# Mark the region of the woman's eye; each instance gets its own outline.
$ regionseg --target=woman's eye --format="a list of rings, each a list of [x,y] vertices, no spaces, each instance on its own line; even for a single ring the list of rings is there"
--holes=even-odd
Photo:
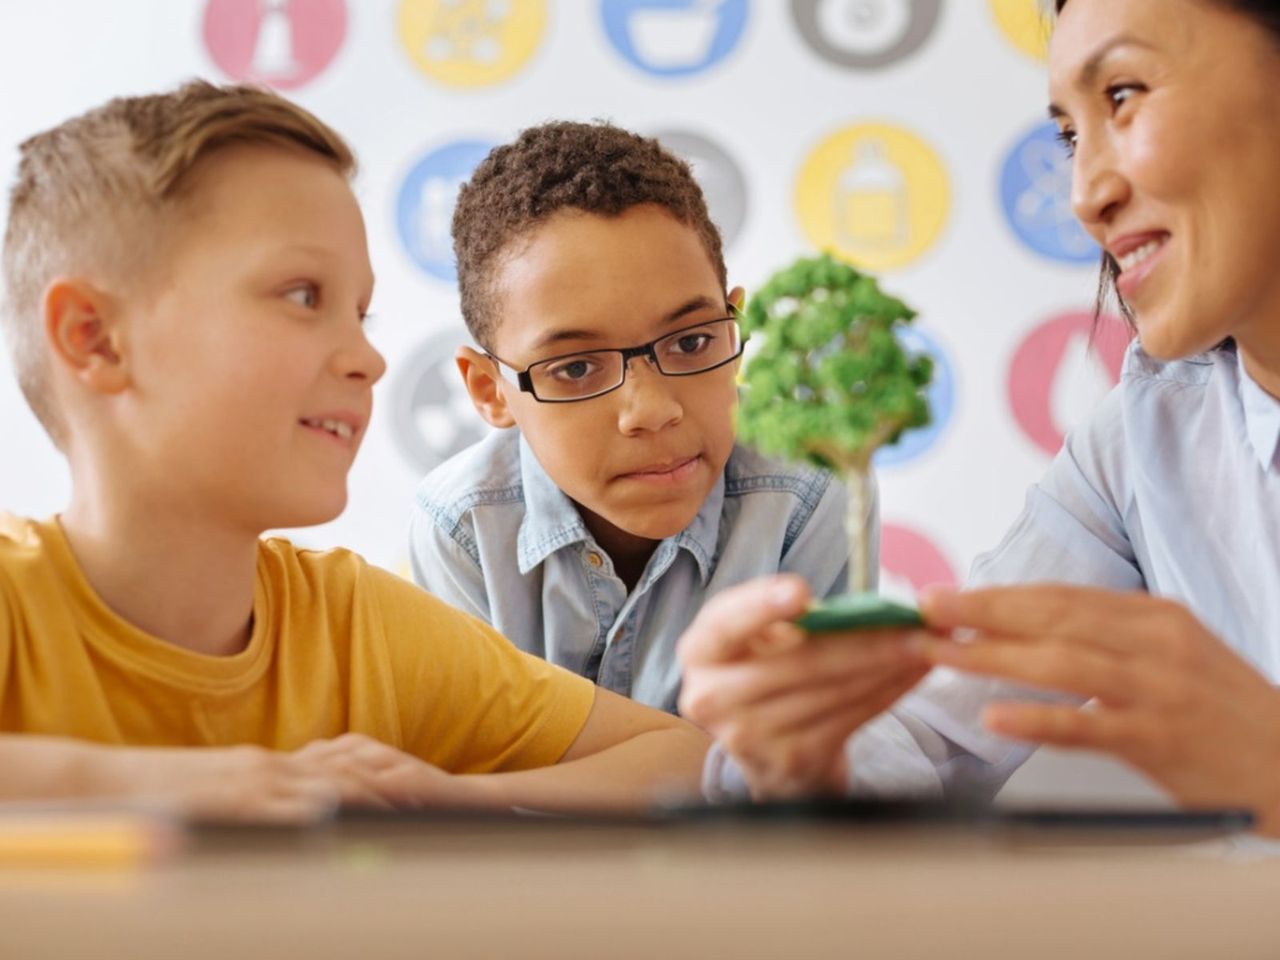
[[[285,292],[285,298],[306,308],[313,308],[318,304],[319,292],[316,285],[308,283],[300,285]]]
[[[1075,151],[1076,143],[1076,132],[1067,128],[1063,128],[1058,131],[1056,138],[1065,150],[1068,156],[1073,156]]]
[[[1109,86],[1106,90],[1106,95],[1112,106],[1114,112],[1122,106],[1137,93],[1142,91],[1140,84],[1124,83]]]

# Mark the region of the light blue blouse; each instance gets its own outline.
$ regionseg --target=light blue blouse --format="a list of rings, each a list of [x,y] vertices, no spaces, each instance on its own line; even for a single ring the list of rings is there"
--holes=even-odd
[[[1182,602],[1211,630],[1273,682],[1280,680],[1280,402],[1249,378],[1232,346],[1184,361],[1161,363],[1147,356],[1135,344],[1126,357],[1120,383],[1086,424],[1072,433],[1042,480],[1030,490],[1023,513],[996,549],[978,559],[970,577],[970,586],[1055,581],[1122,590],[1143,590]],[[985,732],[979,720],[983,707],[993,699],[1046,698],[1003,682],[936,670],[913,693],[858,732],[848,743],[853,794],[938,796],[962,791],[993,795],[1032,750]],[[704,780],[710,797],[742,793],[741,773],[714,750]]]

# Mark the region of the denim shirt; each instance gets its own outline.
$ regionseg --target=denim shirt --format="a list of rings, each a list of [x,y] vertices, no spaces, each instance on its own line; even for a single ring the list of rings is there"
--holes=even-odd
[[[1070,436],[1043,479],[1030,490],[1023,513],[996,549],[976,560],[969,586],[1055,581],[1127,591],[1145,591],[1182,602],[1210,630],[1274,684],[1280,680],[1280,404],[1247,375],[1233,346],[1179,362],[1161,363],[1133,346],[1127,354],[1121,381],[1092,418]],[[981,727],[980,711],[995,699],[1071,699],[1002,682],[936,669],[913,694],[857,732],[847,745],[852,793],[872,795],[994,794],[1033,749],[998,737]],[[738,795],[746,790],[739,771],[717,748],[709,758],[703,782],[709,796]]]
[[[636,586],[630,592],[589,532],[572,500],[554,484],[516,429],[495,432],[432,471],[419,486],[411,524],[411,565],[415,581],[442,599],[489,622],[519,647],[645,704],[675,713],[680,681],[675,642],[707,598],[719,590],[757,576],[788,570],[805,577],[818,597],[844,592],[848,576],[848,551],[844,531],[845,489],[825,472],[773,461],[736,445],[721,476],[688,528],[658,543]],[[874,497],[865,523],[874,556],[878,535]]]

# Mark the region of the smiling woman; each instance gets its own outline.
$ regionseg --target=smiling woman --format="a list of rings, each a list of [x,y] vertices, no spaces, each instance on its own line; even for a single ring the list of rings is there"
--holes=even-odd
[[[1137,276],[1132,269],[1160,249],[1160,237],[1154,237],[1144,243],[1138,237],[1139,246],[1135,249],[1120,250],[1120,256],[1105,248],[1102,257],[1102,282],[1099,289],[1098,306],[1099,315],[1108,300],[1114,296],[1121,310],[1132,323],[1134,317],[1124,286],[1133,286]],[[1256,42],[1280,46],[1280,6],[1272,0],[1208,0],[1228,12],[1233,12],[1252,22],[1244,27],[1261,26],[1270,36],[1255,36]],[[1115,86],[1101,91],[1112,98],[1117,110],[1134,95],[1149,92],[1137,84]],[[1193,127],[1182,131],[1184,135],[1196,138],[1197,143],[1218,142],[1201,129]],[[1073,153],[1075,148],[1075,135],[1064,122],[1062,140]],[[1273,101],[1264,87],[1260,101],[1253,105],[1266,111],[1273,109]],[[1200,78],[1208,87],[1219,85],[1226,87],[1221,76],[1208,76]],[[1060,16],[1071,0],[1055,0],[1055,10]],[[1050,115],[1062,122],[1061,114],[1056,106],[1051,106]],[[1119,282],[1125,272],[1131,273],[1130,282],[1124,285]],[[1205,65],[1212,69],[1218,66],[1217,60]],[[1241,185],[1247,188],[1257,186],[1246,181]],[[1177,19],[1170,17],[1170,26],[1176,26]],[[1199,152],[1192,149],[1188,157],[1194,157]],[[1230,165],[1220,164],[1226,171]]]
[[[755,795],[788,795],[829,786],[837,774],[856,792],[995,791],[1039,742],[1110,753],[1144,772],[1184,805],[1251,807],[1263,829],[1280,835],[1280,592],[1280,273],[1274,266],[1280,240],[1280,14],[1275,3],[1210,0],[1060,0],[1050,55],[1050,110],[1073,157],[1072,203],[1079,219],[1105,251],[1105,267],[1137,331],[1120,384],[1093,418],[1073,434],[1002,543],[975,565],[967,593],[936,592],[921,599],[933,636],[908,645],[938,665],[912,699],[868,723],[869,679],[876,668],[864,643],[817,652],[787,641],[770,620],[796,615],[804,604],[803,589],[764,604],[759,588],[717,598],[738,615],[739,643],[696,625],[681,653],[686,667],[682,711],[724,743]],[[732,764],[714,776],[725,789],[736,783]],[[841,690],[829,678],[843,672],[850,678]]]

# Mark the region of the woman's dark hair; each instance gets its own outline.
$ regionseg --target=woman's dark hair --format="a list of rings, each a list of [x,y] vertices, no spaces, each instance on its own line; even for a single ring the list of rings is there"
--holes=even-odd
[[[1276,0],[1209,0],[1255,20],[1259,26],[1270,32],[1278,45],[1280,45],[1280,2]],[[1104,251],[1102,255],[1101,275],[1096,307],[1096,316],[1100,317],[1108,303],[1114,299],[1126,320],[1133,326],[1132,313],[1118,293],[1115,286],[1119,273],[1119,268],[1114,258]],[[1053,0],[1055,12],[1060,14],[1070,0]]]

